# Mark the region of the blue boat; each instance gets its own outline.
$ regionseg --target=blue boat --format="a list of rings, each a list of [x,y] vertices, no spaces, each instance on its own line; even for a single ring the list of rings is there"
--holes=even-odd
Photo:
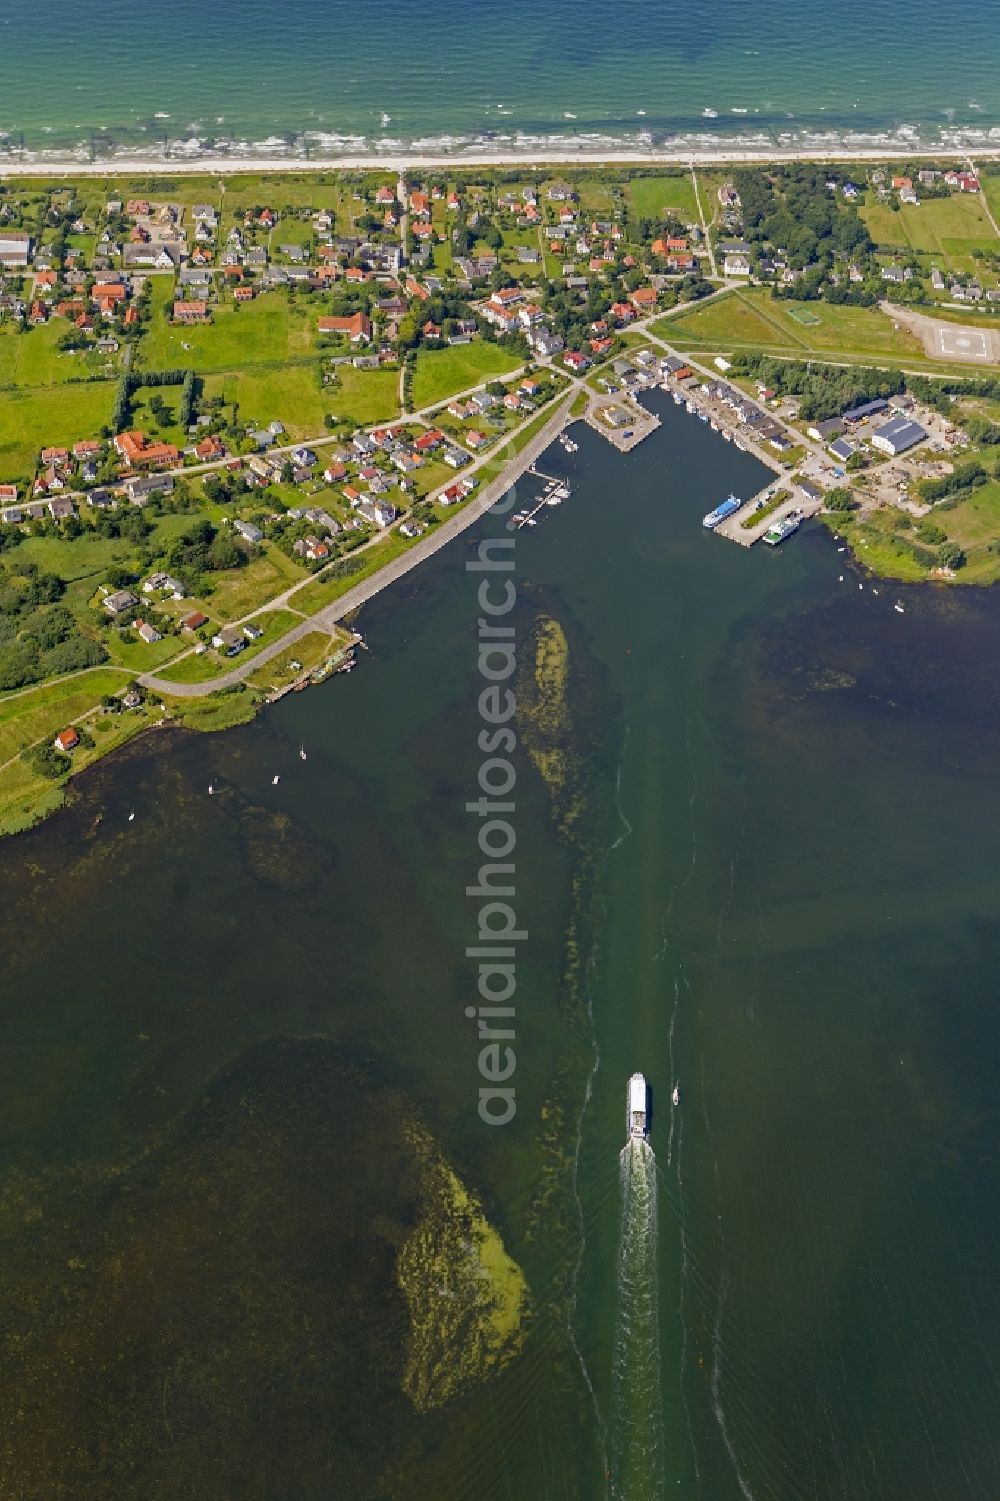
[[[731,493],[728,498],[703,518],[703,526],[708,529],[713,529],[742,506],[742,500]]]

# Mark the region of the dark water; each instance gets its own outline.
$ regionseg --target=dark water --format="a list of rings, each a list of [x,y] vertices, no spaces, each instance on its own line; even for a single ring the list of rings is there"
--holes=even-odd
[[[502,1130],[478,1122],[468,885],[480,860],[468,814],[478,763],[475,586],[462,567],[481,534],[464,539],[365,611],[371,654],[353,677],[287,700],[251,726],[216,738],[155,737],[96,769],[71,811],[0,849],[0,931],[5,959],[0,1031],[0,1253],[3,1269],[0,1492],[28,1501],[59,1497],[604,1497],[612,1455],[630,1451],[613,1380],[625,1078],[638,1067],[650,1078],[657,1187],[662,1495],[767,1500],[991,1501],[1000,1486],[997,1064],[998,611],[992,595],[906,592],[864,589],[826,536],[807,530],[778,551],[742,550],[702,531],[700,515],[731,488],[750,494],[759,467],[667,403],[661,433],[623,461],[592,433],[542,466],[571,475],[573,499],[517,540],[518,624],[527,658],[539,616],[557,620],[570,645],[566,713],[559,729],[575,814],[553,799],[525,754],[517,760],[517,910],[530,934],[518,962],[517,1118]],[[477,1197],[531,1291],[521,1353],[496,1375],[464,1363],[450,1402],[418,1413],[402,1389],[412,1326],[395,1267],[423,1203],[416,1125]],[[578,1110],[591,1084],[577,1161]]]
[[[173,0],[140,36],[131,0],[104,0],[99,7],[49,0],[44,47],[38,44],[38,8],[29,0],[7,0],[0,14],[0,129],[33,151],[72,147],[156,152],[164,141],[199,140],[275,155],[292,136],[307,136],[318,152],[342,152],[367,141],[443,150],[481,138],[510,144],[519,137],[598,143],[627,135],[636,143],[680,136],[712,138],[759,133],[765,144],[822,136],[875,138],[897,128],[936,142],[940,132],[973,131],[986,150],[1000,116],[995,60],[1000,42],[1000,14],[985,0],[952,0],[945,29],[935,0],[842,1],[834,16],[818,16],[794,0],[715,0],[711,6],[681,8],[622,0],[612,10],[595,0],[511,0],[498,12],[473,12],[437,0],[416,10],[405,0],[382,0],[371,6],[289,0],[278,11],[265,0],[205,6],[198,0]]]

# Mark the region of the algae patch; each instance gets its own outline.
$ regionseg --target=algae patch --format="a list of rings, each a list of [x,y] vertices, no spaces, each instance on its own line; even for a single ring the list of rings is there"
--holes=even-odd
[[[419,1413],[437,1408],[504,1367],[522,1349],[528,1293],[522,1270],[505,1251],[501,1237],[484,1215],[481,1205],[435,1148],[431,1136],[413,1124],[406,1131],[421,1173],[419,1222],[400,1248],[397,1260],[397,1280],[408,1306],[411,1328],[402,1384],[405,1392]]]
[[[580,811],[570,795],[574,780],[573,754],[570,747],[571,718],[568,705],[569,645],[563,628],[553,617],[542,614],[534,623],[529,638],[528,666],[520,674],[517,693],[519,730],[526,752],[548,789],[561,831],[566,834]]]

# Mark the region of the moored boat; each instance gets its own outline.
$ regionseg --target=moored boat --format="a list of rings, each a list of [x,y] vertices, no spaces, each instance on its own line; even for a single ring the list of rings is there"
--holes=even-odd
[[[796,513],[791,513],[775,521],[764,534],[763,540],[771,546],[775,546],[779,544],[798,529],[801,523],[801,517]]]
[[[729,497],[703,518],[703,526],[707,529],[714,529],[722,521],[739,509],[742,504],[742,500],[731,493]]]

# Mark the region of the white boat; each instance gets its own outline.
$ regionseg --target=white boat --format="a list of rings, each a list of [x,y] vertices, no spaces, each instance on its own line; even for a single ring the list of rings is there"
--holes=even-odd
[[[680,1096],[679,1091],[679,1085],[675,1084],[672,1092],[671,1099],[672,1105],[675,1107],[679,1105]]]
[[[280,781],[280,775],[276,775],[272,779],[272,786],[277,786]]]
[[[626,1125],[629,1138],[635,1140],[645,1140],[647,1128],[647,1085],[643,1074],[637,1072],[630,1077],[627,1087],[627,1102]]]
[[[307,753],[304,747],[304,745],[300,745],[299,754],[300,759],[304,762],[307,758]]]
[[[897,603],[894,606],[895,611],[901,614],[905,613],[904,608],[901,604]]]

